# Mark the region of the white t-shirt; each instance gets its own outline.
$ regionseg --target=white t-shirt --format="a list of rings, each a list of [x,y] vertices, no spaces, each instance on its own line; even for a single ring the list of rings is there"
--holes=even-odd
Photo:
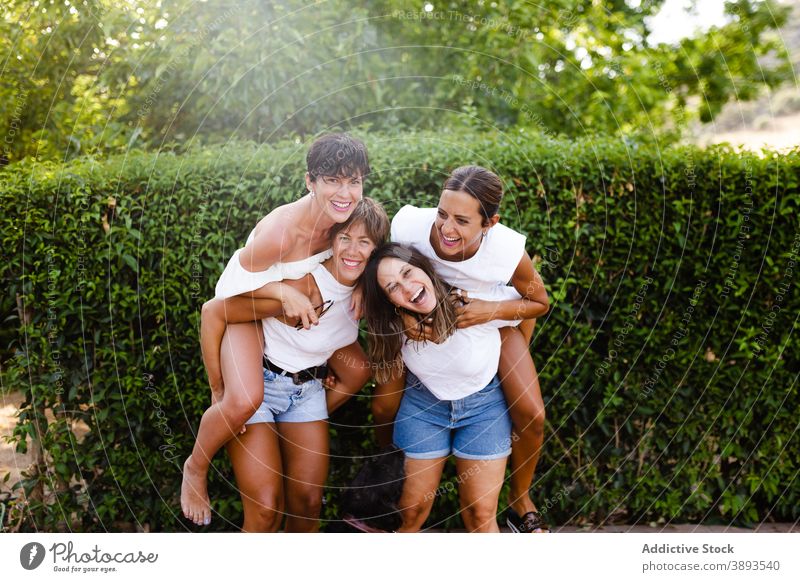
[[[311,273],[317,283],[323,301],[333,300],[333,304],[319,320],[319,324],[307,330],[303,329],[298,330],[274,318],[265,318],[262,322],[266,343],[264,353],[271,362],[289,372],[296,372],[303,369],[324,364],[335,351],[356,341],[358,336],[358,322],[354,320],[349,310],[353,288],[340,284],[323,265],[319,264]]]
[[[420,342],[406,341],[402,348],[401,353],[405,366],[440,400],[457,400],[478,392],[488,384],[497,372],[501,347],[500,335],[496,327],[488,325],[479,325],[457,330],[444,343]]]

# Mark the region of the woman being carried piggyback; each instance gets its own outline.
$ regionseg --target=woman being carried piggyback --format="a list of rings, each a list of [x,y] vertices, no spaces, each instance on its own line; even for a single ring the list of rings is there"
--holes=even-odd
[[[390,221],[379,203],[364,197],[345,223],[335,225],[331,232],[333,254],[301,279],[270,284],[290,286],[307,297],[317,309],[318,323],[306,330],[298,317],[287,317],[279,300],[236,297],[215,303],[204,313],[202,335],[205,364],[212,369],[218,368],[222,336],[217,329],[220,324],[242,322],[261,317],[265,340],[263,351],[263,402],[246,424],[248,430],[227,442],[227,446],[241,494],[244,511],[243,531],[269,532],[278,530],[286,515],[285,532],[312,532],[318,529],[324,482],[328,474],[329,455],[328,410],[339,397],[334,391],[322,388],[328,372],[326,363],[336,351],[357,341],[359,327],[350,312],[352,294],[374,249],[386,240]]]
[[[536,318],[543,316],[549,310],[549,300],[543,283],[525,249],[525,236],[499,223],[499,209],[503,194],[502,182],[496,174],[479,166],[464,166],[455,169],[445,181],[437,208],[403,207],[392,220],[392,241],[411,246],[431,261],[438,274],[451,286],[462,290],[463,304],[457,308],[457,326],[466,329],[493,321],[499,326],[502,344],[498,371],[515,429],[512,448],[510,488],[506,521],[513,532],[536,533],[549,531],[529,494],[543,441],[545,414],[538,377],[529,349]],[[373,413],[381,440],[386,443],[403,389],[403,377],[395,377],[389,382],[378,386],[373,403]],[[432,339],[429,328],[423,325],[415,337]]]
[[[363,181],[370,171],[366,147],[362,142],[344,134],[329,134],[321,137],[312,144],[307,155],[306,194],[297,200],[274,209],[258,223],[248,238],[246,246],[235,252],[216,285],[216,298],[203,305],[204,316],[218,307],[219,302],[238,296],[256,299],[279,299],[285,316],[299,319],[306,330],[320,321],[316,305],[304,294],[290,285],[271,285],[276,282],[303,278],[331,255],[331,230],[348,220],[363,195]],[[207,367],[212,394],[212,404],[203,415],[192,452],[185,463],[180,497],[183,514],[196,525],[210,524],[211,514],[206,481],[211,460],[218,450],[243,429],[244,424],[261,405],[264,397],[262,330],[255,322],[226,325],[224,318],[215,320],[213,334],[225,335],[220,364]],[[369,377],[369,367],[364,352],[356,341],[336,352],[329,365],[339,382],[327,395],[329,413],[339,406],[351,395],[363,387]]]

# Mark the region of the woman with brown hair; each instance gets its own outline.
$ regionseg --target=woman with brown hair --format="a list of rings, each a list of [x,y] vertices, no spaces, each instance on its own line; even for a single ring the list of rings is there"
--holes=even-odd
[[[502,347],[498,371],[515,429],[511,458],[511,472],[507,522],[513,532],[534,533],[549,531],[530,496],[530,491],[543,442],[545,413],[538,377],[529,347],[536,319],[547,313],[550,304],[544,285],[525,249],[525,236],[499,223],[499,209],[503,194],[502,182],[496,174],[480,166],[464,166],[455,169],[445,181],[437,208],[403,207],[392,220],[392,241],[412,246],[432,262],[438,274],[449,284],[464,291],[463,304],[457,310],[457,326],[463,329],[495,320],[501,322]],[[391,426],[402,394],[402,379],[396,377],[392,382],[378,386],[373,404],[373,414],[378,428]],[[431,338],[426,326],[422,326],[418,338]],[[384,428],[379,434],[386,441],[388,431]]]
[[[205,364],[210,369],[219,368],[221,347],[226,323],[247,322],[260,317],[266,342],[263,348],[263,401],[253,416],[246,422],[247,431],[226,443],[241,494],[244,513],[243,532],[276,532],[286,515],[285,532],[312,532],[317,530],[329,458],[328,412],[336,407],[341,395],[323,387],[327,374],[327,364],[336,350],[357,342],[358,324],[349,312],[351,297],[373,250],[386,240],[390,222],[380,203],[364,197],[346,223],[335,225],[332,230],[332,255],[302,279],[270,284],[276,299],[256,299],[237,297],[211,303],[204,316],[201,334]],[[306,329],[298,318],[285,318],[277,287],[289,286],[308,297],[317,308],[319,324]]]
[[[500,354],[500,337],[496,326],[489,324],[457,329],[456,324],[456,307],[449,297],[449,287],[435,272],[430,262],[415,249],[391,243],[376,250],[367,266],[364,277],[365,305],[369,334],[369,351],[378,382],[401,378],[404,384],[401,403],[394,422],[393,441],[406,454],[405,481],[399,507],[403,521],[400,532],[413,532],[421,529],[432,507],[445,462],[451,454],[456,458],[456,466],[460,476],[459,493],[464,523],[470,532],[497,532],[497,505],[511,442],[511,424],[496,372]],[[426,324],[431,340],[414,340],[406,327],[409,321],[413,328]]]

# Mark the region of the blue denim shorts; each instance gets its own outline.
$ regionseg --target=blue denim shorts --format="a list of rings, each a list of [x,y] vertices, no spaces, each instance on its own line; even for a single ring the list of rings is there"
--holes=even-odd
[[[299,385],[294,384],[293,378],[280,375],[265,368],[263,372],[264,382],[264,400],[255,413],[245,424],[285,422],[292,423],[309,422],[328,419],[325,391],[320,380],[311,380]]]
[[[415,459],[434,459],[453,455],[462,459],[477,460],[492,460],[507,457],[511,451],[511,422],[499,379],[496,375],[485,388],[462,399],[451,401],[439,400],[416,377],[408,371],[404,395],[394,423],[394,443],[405,452],[407,457]]]

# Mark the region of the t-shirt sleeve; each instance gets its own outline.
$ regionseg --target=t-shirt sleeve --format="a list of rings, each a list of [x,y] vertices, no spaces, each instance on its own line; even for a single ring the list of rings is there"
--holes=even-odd
[[[489,263],[492,267],[496,280],[506,283],[510,281],[516,269],[526,252],[526,236],[501,224],[497,224],[490,231],[489,235],[493,237],[491,259]]]
[[[412,229],[413,227],[413,215],[416,208],[410,205],[406,205],[397,212],[392,220],[391,225],[390,237],[392,242],[408,245],[414,242]]]

